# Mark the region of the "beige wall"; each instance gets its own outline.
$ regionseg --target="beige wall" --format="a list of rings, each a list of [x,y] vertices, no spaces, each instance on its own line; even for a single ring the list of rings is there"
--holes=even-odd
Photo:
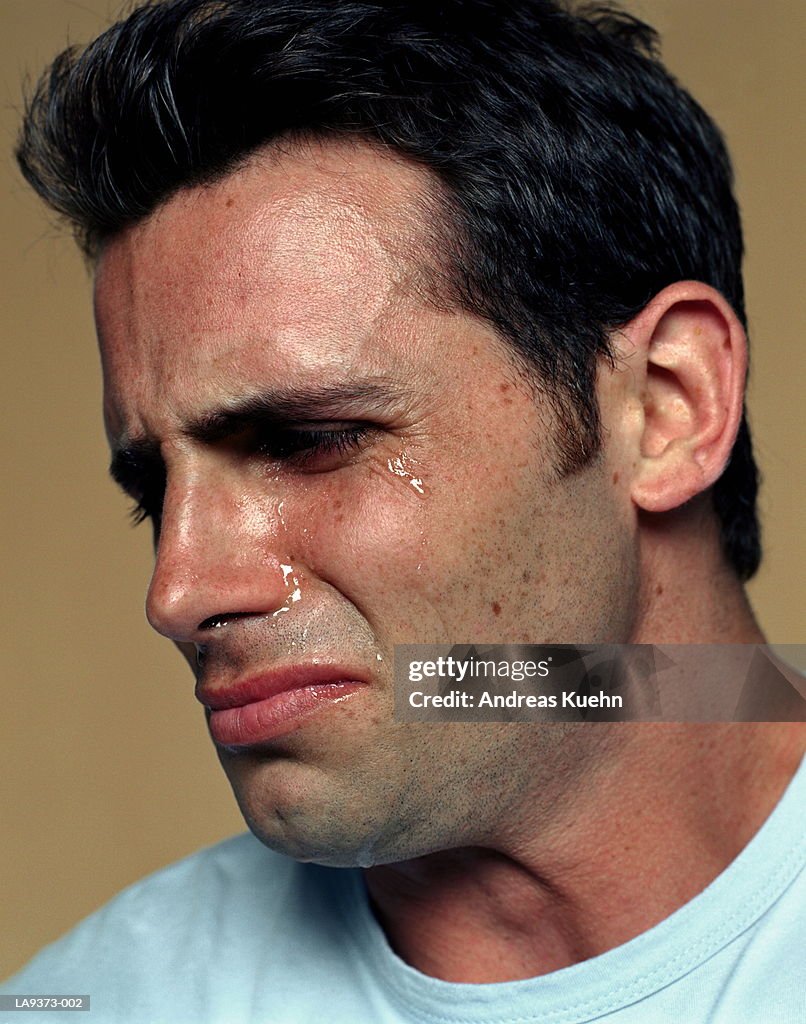
[[[2,315],[4,320],[3,485],[5,683],[1,729],[2,864],[1,976],[135,877],[243,827],[191,693],[191,677],[167,644],[150,633],[141,610],[150,557],[147,529],[128,531],[125,502],[107,480],[87,277],[69,239],[58,233],[15,173],[8,152],[16,127],[20,78],[36,71],[68,40],[86,40],[118,5],[104,0],[4,0],[0,3],[3,139]],[[723,126],[734,153],[749,250],[746,272],[754,351],[750,409],[766,483],[763,500],[767,561],[751,593],[763,624],[774,642],[806,642],[802,607],[804,482],[802,473],[804,348],[799,334],[806,292],[800,279],[804,217],[800,182],[806,158],[806,136],[794,130],[804,102],[799,48],[806,5],[782,0],[635,0],[630,7],[665,31],[667,62]]]

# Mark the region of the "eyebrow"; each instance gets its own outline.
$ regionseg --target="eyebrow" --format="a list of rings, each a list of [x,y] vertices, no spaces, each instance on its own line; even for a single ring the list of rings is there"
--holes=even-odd
[[[410,396],[410,390],[403,382],[387,377],[371,377],[363,380],[340,384],[287,388],[282,386],[259,391],[204,413],[182,426],[181,435],[203,444],[212,444],[234,436],[251,427],[275,424],[303,423],[330,416],[342,418],[360,410],[363,418],[397,407]],[[128,490],[145,475],[164,472],[159,442],[149,437],[123,438],[114,448],[109,470],[111,477],[122,487]]]

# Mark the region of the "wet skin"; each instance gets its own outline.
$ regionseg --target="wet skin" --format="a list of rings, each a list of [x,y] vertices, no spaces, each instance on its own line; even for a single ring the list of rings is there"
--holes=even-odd
[[[517,809],[564,773],[583,771],[587,751],[563,749],[564,732],[523,727],[402,725],[392,721],[392,656],[395,643],[629,641],[635,628],[636,516],[626,488],[613,482],[629,476],[615,432],[601,459],[565,480],[555,472],[554,414],[523,380],[504,345],[483,322],[430,303],[418,263],[423,257],[421,194],[425,172],[367,149],[330,145],[259,156],[218,184],[181,193],[107,245],[96,269],[96,313],[104,367],[105,418],[112,451],[131,450],[119,463],[126,486],[156,522],[156,563],[146,606],[151,624],[182,647],[205,689],[212,692],[280,666],[335,663],[361,685],[297,719],[265,745],[218,749],[249,826],[270,845],[303,859],[336,864],[371,864],[484,841],[520,817]]]

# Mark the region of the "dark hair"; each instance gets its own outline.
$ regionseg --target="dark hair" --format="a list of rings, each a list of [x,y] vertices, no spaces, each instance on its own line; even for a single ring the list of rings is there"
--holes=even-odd
[[[741,228],[727,152],[716,125],[658,62],[654,30],[608,5],[576,9],[558,0],[164,0],[140,6],[83,50],[68,49],[55,60],[30,99],[17,157],[25,177],[52,207],[71,220],[83,249],[92,256],[106,239],[147,215],[179,188],[223,177],[253,150],[289,133],[357,137],[406,155],[434,172],[444,195],[442,219],[452,242],[444,255],[453,301],[490,322],[528,365],[562,418],[558,470],[570,473],[588,462],[601,447],[594,384],[598,358],[611,358],[609,334],[637,314],[658,291],[678,279],[699,279],[721,291],[744,323]],[[725,553],[740,578],[750,578],[761,559],[756,507],[757,476],[745,417],[729,463],[712,491]]]

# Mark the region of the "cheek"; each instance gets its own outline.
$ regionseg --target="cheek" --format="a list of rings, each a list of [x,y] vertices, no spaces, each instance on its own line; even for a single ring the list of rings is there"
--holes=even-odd
[[[469,462],[445,472],[413,477],[392,460],[391,465],[381,463],[364,474],[338,473],[297,507],[300,520],[307,523],[300,555],[315,577],[328,583],[355,605],[377,634],[387,642],[500,642],[521,633],[520,611],[527,605],[524,596],[539,575],[539,548],[529,527],[534,517],[533,495],[523,493],[522,481],[532,477],[517,466],[480,475]]]
[[[451,546],[444,548],[442,598],[444,608],[450,611],[454,624],[451,642],[501,643],[532,638],[529,630],[534,593],[540,588],[543,562],[541,530],[535,528],[540,503],[537,498],[539,487],[528,486],[533,474],[523,474],[516,465],[512,471],[469,480],[458,494],[448,518],[449,528],[453,531]]]
[[[289,560],[300,563],[314,580],[326,583],[354,605],[378,635],[389,643],[419,640],[437,642],[444,638],[439,609],[440,574],[433,571],[434,550],[441,532],[433,496],[413,473],[400,473],[400,466],[381,460],[374,466],[361,465],[320,477],[298,486],[283,502]]]

